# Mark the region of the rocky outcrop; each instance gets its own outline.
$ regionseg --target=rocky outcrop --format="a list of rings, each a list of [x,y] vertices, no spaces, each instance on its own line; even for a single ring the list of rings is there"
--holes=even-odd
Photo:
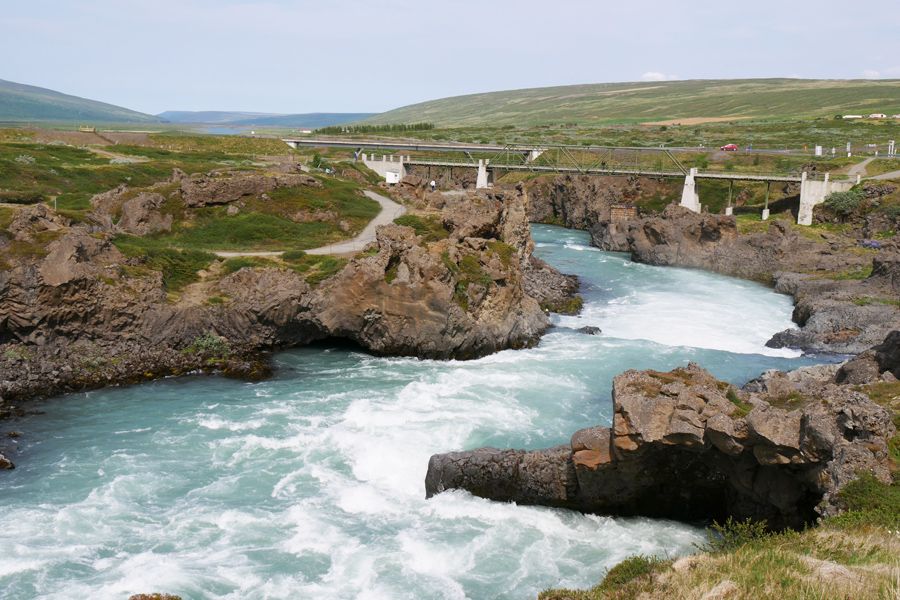
[[[881,378],[895,381],[900,379],[900,331],[892,331],[882,343],[862,353],[841,365],[834,375],[834,379],[837,383],[858,384],[870,383]]]
[[[900,253],[888,250],[878,254],[873,260],[870,280],[888,287],[895,294],[900,295]]]
[[[634,515],[683,519],[723,519],[729,516],[765,520],[773,527],[799,527],[822,515],[834,515],[841,509],[837,493],[861,471],[869,472],[885,483],[892,481],[887,440],[897,434],[887,411],[850,387],[825,382],[808,373],[801,380],[814,383],[815,393],[803,396],[788,375],[771,373],[750,392],[720,382],[694,363],[667,373],[628,371],[613,379],[613,426],[596,426],[575,432],[569,444],[545,450],[527,451],[489,448],[431,456],[426,477],[426,492],[429,497],[449,489],[465,489],[476,495],[496,500],[564,507],[597,514]]]
[[[311,176],[303,174],[263,175],[240,173],[212,173],[201,177],[183,179],[179,190],[186,207],[197,207],[226,204],[239,200],[246,196],[260,195],[282,187],[310,186],[322,188],[321,182]]]
[[[161,194],[143,193],[124,202],[122,206],[122,216],[118,223],[119,229],[130,234],[140,236],[162,230],[167,231],[171,229],[173,219],[172,215],[163,215],[159,211],[165,203],[165,199]]]
[[[17,233],[32,239],[50,233],[55,239],[43,247],[35,240],[36,252],[21,264],[0,271],[0,358],[0,398],[22,398],[119,382],[130,382],[202,368],[257,372],[255,352],[300,345],[327,338],[345,338],[379,354],[443,358],[473,358],[503,349],[531,345],[550,324],[537,301],[525,292],[526,266],[531,264],[533,246],[526,218],[528,196],[521,189],[453,199],[440,216],[449,238],[428,242],[413,229],[393,224],[379,228],[376,241],[333,277],[315,285],[293,270],[273,268],[249,268],[191,285],[176,302],[166,296],[161,273],[151,269],[139,258],[126,258],[109,240],[86,224],[67,226],[44,207],[20,211],[14,222],[22,224]],[[213,361],[195,360],[195,353],[185,352],[207,336],[224,339],[231,351]],[[531,284],[534,290],[567,280],[546,265],[543,280]],[[162,196],[147,195],[124,202],[154,206]],[[148,219],[133,219],[128,226],[149,227]],[[234,362],[248,359],[252,366],[244,368]],[[215,296],[215,305],[204,301]]]
[[[317,297],[312,306],[318,320],[332,335],[351,339],[377,353],[411,355],[426,358],[473,358],[505,348],[516,348],[534,343],[549,324],[537,301],[526,294],[522,286],[524,264],[530,260],[533,247],[526,218],[527,197],[521,189],[514,193],[489,193],[466,199],[453,199],[442,214],[442,223],[450,238],[427,244],[411,228],[390,224],[379,229],[376,255],[354,259],[327,287],[327,296]]]
[[[540,177],[528,182],[528,191],[530,199],[529,221],[558,224],[572,228],[589,230],[597,225],[610,222],[610,207],[616,204],[629,203],[656,198],[675,198],[680,192],[680,186],[668,181],[634,177],[625,178],[590,175],[562,175],[554,177]]]
[[[815,241],[793,230],[788,221],[773,220],[765,232],[748,235],[738,235],[735,217],[697,214],[677,205],[669,205],[661,216],[623,222],[600,224],[591,230],[592,244],[604,250],[630,252],[633,261],[656,265],[696,268],[774,284],[776,291],[794,295],[795,301],[793,320],[802,328],[778,332],[767,345],[774,347],[797,347],[807,350],[854,354],[882,341],[889,331],[900,327],[900,311],[893,303],[893,255],[883,250],[884,256],[855,251],[855,243],[825,234],[820,241]],[[869,279],[829,279],[824,276],[861,273],[873,261],[877,266]]]

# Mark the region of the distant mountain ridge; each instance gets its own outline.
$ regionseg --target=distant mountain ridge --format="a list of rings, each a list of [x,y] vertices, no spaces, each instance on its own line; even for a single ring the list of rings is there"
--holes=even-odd
[[[843,114],[900,113],[900,80],[816,80],[794,79],[747,79],[743,80],[699,80],[590,84],[481,93],[434,100],[398,108],[361,120],[359,124],[403,124],[429,122],[441,127],[532,125],[575,123],[583,125],[617,123],[661,122],[692,119],[721,120],[749,118],[764,119],[779,119]]]
[[[166,121],[157,117],[110,104],[69,95],[43,88],[8,81],[0,79],[0,121],[11,122],[64,121],[87,123],[115,122],[136,123],[161,123]]]
[[[378,113],[324,113],[282,114],[218,111],[166,111],[156,116],[178,123],[219,125],[228,126],[261,126],[300,127],[312,129],[335,125],[339,125],[374,116]]]

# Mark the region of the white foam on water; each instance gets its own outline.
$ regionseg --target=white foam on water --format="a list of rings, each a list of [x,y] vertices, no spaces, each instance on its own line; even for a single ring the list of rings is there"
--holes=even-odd
[[[70,396],[32,419],[26,437],[41,442],[9,475],[11,484],[0,501],[0,546],[6,554],[0,564],[0,600],[123,598],[138,592],[164,591],[195,600],[274,600],[291,598],[424,599],[530,599],[548,587],[589,587],[598,583],[607,569],[632,553],[676,556],[704,538],[700,527],[652,519],[615,519],[546,508],[492,502],[455,490],[425,500],[424,477],[431,454],[480,446],[543,447],[566,442],[575,429],[610,420],[610,378],[639,361],[678,365],[699,355],[717,357],[709,348],[759,354],[766,338],[789,324],[790,307],[757,286],[742,287],[726,280],[693,281],[692,272],[661,271],[586,247],[576,233],[563,231],[562,242],[537,246],[609,270],[610,285],[587,282],[585,310],[580,317],[554,317],[561,327],[600,326],[604,334],[591,337],[560,328],[549,332],[535,349],[501,352],[472,362],[373,357],[353,351],[301,349],[276,356],[276,378],[253,384],[197,376]],[[764,364],[781,365],[776,356]]]

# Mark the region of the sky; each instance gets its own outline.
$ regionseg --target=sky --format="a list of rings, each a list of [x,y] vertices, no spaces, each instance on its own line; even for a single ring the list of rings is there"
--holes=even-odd
[[[790,77],[818,79],[900,79],[900,0],[869,0],[857,4],[830,0],[681,1],[663,0],[314,0],[0,0],[0,79],[42,87],[151,114],[172,110],[219,110],[273,113],[380,112],[423,101],[483,92],[576,84],[665,80]]]

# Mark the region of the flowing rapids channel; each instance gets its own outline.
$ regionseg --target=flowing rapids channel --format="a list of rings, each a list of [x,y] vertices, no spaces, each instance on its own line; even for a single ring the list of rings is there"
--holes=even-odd
[[[168,592],[189,599],[530,599],[548,587],[588,587],[598,583],[607,569],[630,554],[679,555],[705,540],[703,525],[637,518],[614,518],[492,502],[454,490],[425,501],[424,478],[430,454],[486,446],[536,449],[567,442],[576,429],[611,422],[611,378],[628,368],[668,370],[694,360],[722,379],[741,384],[768,368],[788,369],[815,362],[790,351],[768,349],[763,344],[774,333],[791,326],[791,300],[757,284],[696,271],[631,264],[627,256],[591,249],[587,233],[534,225],[537,254],[561,270],[581,276],[585,309],[579,317],[552,317],[556,325],[536,348],[506,352],[469,362],[372,357],[357,349],[321,347],[291,350],[274,356],[275,378],[251,384],[199,375],[70,395],[39,404],[43,413],[0,426],[0,436],[18,429],[17,469],[0,475],[0,599],[125,599],[133,593]],[[596,337],[574,331],[587,324],[603,329]]]

